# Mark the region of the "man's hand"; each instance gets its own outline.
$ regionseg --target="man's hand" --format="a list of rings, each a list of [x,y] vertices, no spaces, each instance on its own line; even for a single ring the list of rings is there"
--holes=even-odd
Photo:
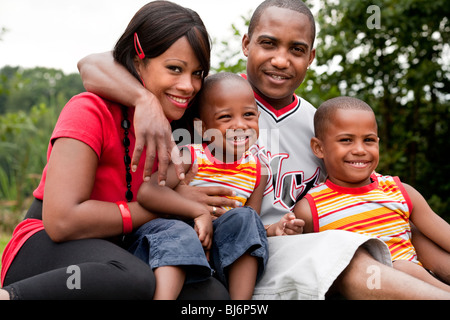
[[[132,171],[136,171],[145,146],[146,150],[144,172],[144,181],[148,181],[152,173],[154,165],[156,159],[158,159],[158,170],[159,174],[158,179],[158,184],[164,184],[167,177],[167,169],[171,161],[174,163],[178,178],[184,180],[184,171],[180,155],[177,147],[172,137],[171,127],[163,112],[159,102],[157,98],[153,96],[148,96],[146,100],[138,104],[135,109],[134,124],[136,139],[136,144],[133,153],[131,165]],[[153,106],[150,109],[149,104]]]

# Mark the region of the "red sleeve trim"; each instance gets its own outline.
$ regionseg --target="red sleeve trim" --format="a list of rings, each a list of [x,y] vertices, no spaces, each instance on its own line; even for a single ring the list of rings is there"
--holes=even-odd
[[[313,222],[314,232],[319,232],[320,228],[319,219],[317,209],[314,201],[311,195],[309,194],[308,194],[303,198],[306,198],[310,206]]]
[[[399,177],[395,176],[393,178],[403,195],[408,206],[410,215],[413,209],[413,205],[409,195],[404,186],[401,182]]]

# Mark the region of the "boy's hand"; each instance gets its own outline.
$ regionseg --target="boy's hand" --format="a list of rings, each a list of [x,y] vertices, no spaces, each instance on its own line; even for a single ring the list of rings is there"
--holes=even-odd
[[[302,234],[305,223],[302,219],[297,219],[293,213],[289,212],[282,217],[279,222],[274,224],[268,228],[268,235],[273,236],[295,235]]]
[[[304,220],[300,219],[297,219],[294,214],[291,212],[287,214],[280,220],[284,221],[284,233],[287,235],[293,235],[302,234],[303,232],[303,228],[305,224]]]
[[[200,241],[203,247],[208,254],[212,244],[212,241],[213,231],[212,220],[209,212],[205,210],[205,211],[196,218],[194,220],[195,224],[194,229],[197,233]]]

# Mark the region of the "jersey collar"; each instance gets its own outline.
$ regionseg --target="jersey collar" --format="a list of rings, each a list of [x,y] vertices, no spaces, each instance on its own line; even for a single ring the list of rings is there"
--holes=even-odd
[[[277,123],[282,120],[291,114],[295,112],[300,105],[300,101],[297,95],[293,93],[293,102],[288,105],[280,109],[276,109],[271,105],[255,92],[254,91],[254,95],[259,107],[264,111],[270,115]],[[247,79],[246,74],[240,74],[243,78]]]

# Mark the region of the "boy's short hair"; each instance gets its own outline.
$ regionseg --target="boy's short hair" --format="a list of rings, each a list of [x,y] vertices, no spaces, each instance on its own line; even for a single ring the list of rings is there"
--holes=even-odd
[[[205,101],[210,93],[210,91],[214,89],[214,86],[221,82],[226,80],[241,81],[243,82],[243,85],[249,85],[246,79],[239,75],[229,72],[221,72],[219,73],[210,75],[205,78],[202,88],[198,94],[197,101],[195,105],[195,109],[194,116],[196,117],[200,117],[202,108],[206,105]]]
[[[314,42],[316,34],[316,30],[315,21],[314,17],[309,8],[303,1],[299,0],[266,0],[260,4],[254,12],[251,18],[248,29],[248,35],[250,39],[255,29],[258,24],[263,13],[267,8],[272,7],[277,7],[292,10],[303,14],[307,16],[310,21],[312,30],[311,49],[314,45]]]
[[[315,137],[320,139],[325,131],[329,123],[333,120],[336,110],[342,109],[351,110],[361,110],[370,112],[374,113],[372,108],[368,104],[361,100],[356,98],[345,96],[342,96],[330,99],[322,103],[317,110],[314,117],[314,125]]]

